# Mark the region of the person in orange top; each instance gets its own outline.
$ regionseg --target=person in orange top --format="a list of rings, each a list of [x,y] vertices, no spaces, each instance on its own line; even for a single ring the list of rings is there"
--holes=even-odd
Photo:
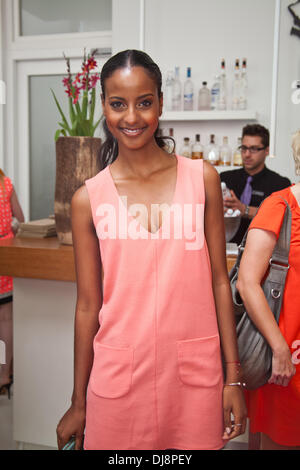
[[[6,364],[0,365],[0,394],[7,393],[10,398],[10,388],[12,381],[12,354],[13,350],[12,343],[12,305],[13,283],[12,277],[6,276],[0,276],[0,340],[4,342],[5,346],[6,360]],[[14,237],[14,230],[12,224],[12,218],[15,217],[20,222],[24,222],[24,216],[12,183],[9,177],[5,176],[4,172],[0,168],[0,240]]]
[[[267,384],[253,391],[247,391],[248,410],[250,421],[250,432],[255,433],[261,433],[261,450],[277,450],[296,449],[300,451],[300,287],[300,182],[288,188],[274,193],[264,201],[257,214],[250,226],[245,249],[242,259],[237,287],[244,301],[247,311],[257,327],[267,340],[273,352],[272,369],[272,374]],[[290,267],[287,276],[279,324],[277,324],[264,296],[260,283],[267,269],[270,258],[279,235],[285,209],[285,203],[281,198],[285,199],[291,207],[292,215],[291,240],[289,258]],[[300,176],[300,130],[293,137],[293,150],[296,167],[296,174]]]

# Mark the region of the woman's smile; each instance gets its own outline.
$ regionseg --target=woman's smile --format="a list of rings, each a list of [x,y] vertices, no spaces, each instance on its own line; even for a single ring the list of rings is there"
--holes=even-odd
[[[130,128],[120,127],[121,132],[127,136],[131,137],[135,137],[139,136],[143,133],[146,128],[146,125],[145,127],[137,128]]]

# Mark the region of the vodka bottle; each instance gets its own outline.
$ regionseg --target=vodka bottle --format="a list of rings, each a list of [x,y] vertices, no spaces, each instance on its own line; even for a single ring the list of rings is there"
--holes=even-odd
[[[221,182],[221,186],[223,199],[230,197],[228,198],[232,197],[231,196],[230,190],[228,188],[225,182]]]
[[[235,65],[235,69],[233,85],[232,90],[232,108],[233,110],[237,110],[239,109],[240,95],[240,86],[241,82],[240,71],[240,66],[239,59],[236,59]]]
[[[173,90],[174,78],[174,74],[171,70],[167,73],[167,77],[165,85],[164,98],[164,105],[166,110],[168,111],[172,111],[173,107]]]
[[[217,110],[219,105],[220,87],[220,76],[215,76],[215,80],[213,85],[211,89],[211,109],[213,110]]]
[[[192,111],[194,108],[194,87],[193,83],[191,79],[191,67],[187,67],[187,77],[184,83],[184,110],[187,111]]]
[[[189,158],[191,158],[192,154],[191,151],[190,140],[187,136],[185,139],[184,137],[184,142],[180,152],[182,156]]]
[[[240,92],[239,105],[239,109],[243,110],[247,109],[248,105],[248,88],[247,67],[247,60],[243,58],[242,66],[242,70],[240,84]]]
[[[175,67],[175,75],[173,83],[172,102],[172,110],[175,111],[181,111],[182,109],[182,87],[180,79],[180,69],[179,67]]]
[[[224,137],[223,140],[223,144],[220,149],[220,162],[219,164],[223,166],[231,166],[232,156],[232,150],[228,144],[228,137]]]
[[[195,142],[192,147],[192,159],[203,159],[203,147],[200,142],[200,136],[198,133],[196,136]]]
[[[221,182],[221,186],[223,199],[232,197],[231,193],[227,186],[225,182]],[[238,210],[234,210],[230,208],[228,208],[224,214],[225,217],[236,217],[240,216],[240,211]]]
[[[238,138],[238,144],[237,148],[234,152],[233,157],[233,165],[236,166],[242,166],[243,164],[241,152],[240,147],[242,143],[242,139],[240,138]]]
[[[202,82],[202,88],[200,88],[198,98],[198,110],[210,110],[211,108],[211,93],[209,89],[207,87],[207,82],[203,81],[205,82]]]
[[[226,70],[226,66],[225,61],[226,60],[222,59],[221,66],[220,85],[219,105],[218,108],[220,110],[226,110],[227,108],[227,85]]]
[[[215,143],[215,136],[213,133],[210,137],[210,144],[206,147],[205,152],[205,159],[213,165],[216,166],[219,164],[219,149],[217,145]]]

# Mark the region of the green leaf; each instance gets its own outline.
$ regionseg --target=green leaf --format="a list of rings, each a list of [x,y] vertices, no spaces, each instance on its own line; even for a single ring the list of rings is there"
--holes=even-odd
[[[52,93],[57,106],[62,118],[65,125],[69,130],[69,126],[65,116],[63,112],[55,95],[52,89],[51,90]]]
[[[83,94],[82,107],[82,116],[85,121],[87,117],[88,101],[88,94],[86,90],[85,90]]]
[[[73,126],[74,121],[76,117],[76,116],[73,105],[72,97],[69,97],[69,113],[72,125]]]
[[[57,141],[61,134],[65,136],[67,136],[66,132],[62,129],[58,129],[55,134],[55,142]]]
[[[98,126],[100,123],[103,117],[104,116],[101,116],[94,126],[92,128],[92,135],[90,136],[94,136],[95,131]]]

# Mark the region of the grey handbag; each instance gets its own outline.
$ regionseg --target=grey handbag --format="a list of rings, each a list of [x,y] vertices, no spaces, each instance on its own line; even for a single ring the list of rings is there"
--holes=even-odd
[[[247,389],[252,390],[266,384],[271,375],[272,369],[272,352],[270,347],[265,339],[256,327],[248,315],[236,288],[236,284],[240,263],[246,242],[247,232],[239,248],[237,260],[229,275],[236,318],[236,328],[238,341],[239,357],[243,374],[243,381]],[[291,210],[287,201],[283,199],[286,205],[284,217],[279,237],[271,257],[267,276],[263,282],[262,288],[270,308],[278,324],[283,297],[285,282],[289,267],[288,263],[291,234]]]

